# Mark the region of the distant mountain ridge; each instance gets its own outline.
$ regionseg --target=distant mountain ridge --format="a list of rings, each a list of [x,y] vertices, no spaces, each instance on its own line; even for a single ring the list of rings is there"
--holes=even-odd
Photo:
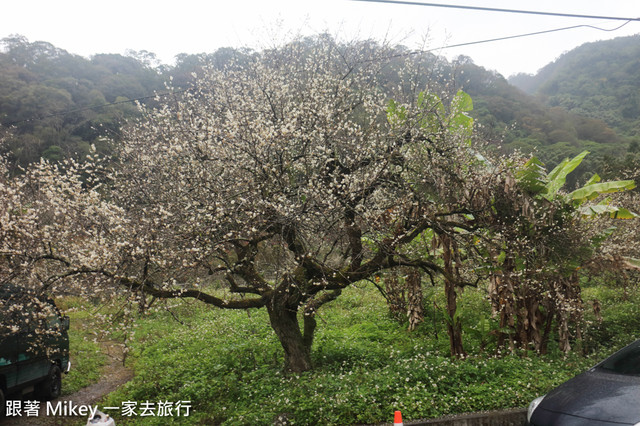
[[[600,159],[621,157],[640,141],[640,35],[580,46],[543,68],[536,76],[518,75],[508,80],[499,74],[476,65],[470,57],[460,57],[452,61],[426,54],[422,59],[426,65],[438,63],[439,75],[454,79],[455,86],[468,92],[473,99],[474,109],[472,113],[481,127],[482,136],[496,147],[507,151],[518,149],[526,153],[535,153],[550,169],[565,158],[587,149],[593,153],[580,166],[585,170],[597,170]],[[178,55],[176,66],[159,65],[154,54],[146,51],[130,52],[126,55],[99,54],[86,58],[71,54],[46,42],[30,42],[20,35],[0,40],[0,124],[3,129],[11,128],[13,134],[0,149],[8,153],[15,164],[23,166],[42,157],[55,161],[70,157],[81,159],[94,150],[107,154],[111,151],[109,140],[117,141],[120,125],[139,113],[131,100],[140,99],[152,105],[154,93],[166,91],[165,82],[171,79],[174,87],[187,88],[205,62],[221,67],[232,58],[249,61],[251,50],[224,48],[207,55]],[[434,76],[424,75],[425,81]]]
[[[640,34],[637,35],[584,44],[564,54],[555,61],[542,68],[536,75],[520,74],[509,78],[509,82],[527,93],[535,96],[546,105],[553,107],[562,107],[567,110],[583,116],[603,120],[619,134],[637,140],[640,136]]]

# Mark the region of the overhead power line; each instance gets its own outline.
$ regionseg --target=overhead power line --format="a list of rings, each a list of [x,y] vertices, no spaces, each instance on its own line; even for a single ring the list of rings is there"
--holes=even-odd
[[[557,28],[533,32],[488,39],[460,43],[451,45],[442,46],[438,48],[430,49],[427,51],[436,51],[446,49],[466,46],[487,43],[507,40],[551,33],[580,28],[590,28],[602,31],[611,32],[619,29],[631,22],[630,20],[615,28],[608,29],[590,25],[579,25]]]
[[[399,56],[413,55],[426,52],[432,52],[446,49],[507,40],[532,36],[580,28],[590,28],[602,31],[610,32],[618,30],[631,22],[640,20],[640,18],[635,19],[617,18],[601,18],[604,19],[623,19],[627,21],[615,28],[610,29],[584,24],[557,28],[494,38],[459,43],[426,50],[405,53]],[[185,90],[171,91],[138,98],[85,107],[48,114],[35,116],[26,119],[5,123],[0,122],[0,126],[10,127],[27,122],[40,120],[53,117],[61,116],[84,111],[98,109],[128,103],[138,102],[162,96],[174,95],[188,91],[191,89],[183,89]],[[410,4],[415,5],[433,5],[429,3],[421,3],[402,1],[380,0],[351,0],[354,1],[388,3]],[[492,9],[473,7],[451,6],[457,8],[466,8],[506,12],[510,10],[500,9]],[[516,13],[527,13],[546,14],[545,12],[512,11]],[[574,17],[586,17],[583,15],[571,15]],[[448,5],[439,5],[442,7],[451,7]]]
[[[606,20],[631,21],[640,21],[640,17],[635,18],[606,16],[565,13],[536,11],[496,8],[474,6],[445,4],[437,3],[430,3],[410,1],[396,0],[350,0],[361,2],[378,3],[434,7],[456,9],[481,11],[536,15],[560,17],[593,19]]]

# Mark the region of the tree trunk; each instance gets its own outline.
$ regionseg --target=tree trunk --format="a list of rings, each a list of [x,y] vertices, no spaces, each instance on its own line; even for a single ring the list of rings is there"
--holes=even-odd
[[[548,345],[550,334],[552,330],[553,320],[554,316],[552,312],[551,313],[550,308],[547,311],[545,324],[544,327],[544,335],[543,333],[540,349],[540,354],[546,355],[548,351]]]
[[[310,370],[312,366],[310,354],[311,350],[311,344],[313,339],[312,334],[315,328],[309,323],[305,330],[309,335],[304,337],[301,331],[297,316],[297,310],[288,308],[279,304],[271,303],[267,305],[271,325],[275,332],[284,350],[285,356],[285,370],[297,373]]]
[[[386,297],[390,315],[395,319],[402,322],[406,316],[407,311],[406,306],[405,288],[400,284],[397,270],[392,270],[385,276],[385,287]]]
[[[509,348],[512,352],[515,348],[514,344],[515,334],[515,307],[514,282],[512,273],[514,268],[513,262],[511,258],[507,257],[501,265],[498,265],[500,272],[491,276],[489,292],[492,304],[493,314],[498,316],[499,320],[499,330],[497,330],[497,347],[504,347],[507,341]],[[504,332],[507,329],[512,329],[513,333]]]
[[[407,273],[407,277],[406,281],[408,297],[407,306],[407,312],[409,320],[409,330],[413,332],[418,325],[424,321],[423,295],[422,291],[420,271],[416,268],[411,268]]]
[[[463,347],[461,322],[458,319],[455,314],[457,310],[457,296],[454,285],[448,280],[445,279],[445,289],[447,301],[447,311],[449,318],[448,327],[448,331],[450,343],[450,351],[452,356],[456,357],[465,355],[466,353]]]
[[[467,355],[463,348],[462,333],[462,326],[456,315],[457,307],[457,301],[456,284],[445,277],[445,292],[447,305],[448,323],[448,331],[450,342],[450,347],[451,355],[455,357]],[[453,247],[451,239],[446,235],[442,235],[441,239],[443,250],[444,269],[449,276],[454,276],[456,272],[453,265],[452,253]]]
[[[569,323],[568,314],[566,311],[560,310],[557,315],[558,325],[558,334],[559,348],[562,352],[567,353],[571,351],[571,347],[569,339]]]

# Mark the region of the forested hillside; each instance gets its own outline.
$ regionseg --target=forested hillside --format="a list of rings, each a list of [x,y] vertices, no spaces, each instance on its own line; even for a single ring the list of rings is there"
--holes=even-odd
[[[481,131],[487,139],[502,147],[506,151],[518,149],[526,153],[536,152],[538,157],[549,167],[554,167],[565,158],[574,156],[586,149],[592,153],[569,180],[572,187],[585,171],[599,169],[604,158],[616,158],[622,155],[626,148],[619,135],[609,125],[599,118],[579,115],[558,106],[548,106],[538,98],[527,94],[512,85],[501,75],[476,66],[468,60],[461,62],[454,62],[457,72],[457,82],[474,98],[474,114],[482,127]]]
[[[552,107],[560,106],[579,115],[603,120],[621,135],[634,140],[640,139],[640,35],[632,36],[585,44],[565,54],[539,71],[535,76],[521,74],[510,79],[510,82],[528,93],[535,95],[545,104]]]
[[[136,112],[135,106],[124,101],[153,94],[154,90],[162,88],[162,79],[157,69],[153,69],[139,58],[108,54],[95,55],[90,60],[67,52],[44,42],[29,43],[25,38],[18,36],[2,40],[0,56],[0,121],[4,128],[13,127],[13,136],[7,144],[13,158],[20,166],[35,161],[41,156],[53,160],[69,156],[82,156],[88,152],[92,143],[100,150],[106,149],[100,142],[102,136],[115,134],[124,118],[133,116]],[[116,103],[108,107],[100,107],[110,103]]]
[[[566,53],[540,70],[536,75],[527,75],[521,74],[510,78],[509,82],[535,97],[537,102],[555,110],[564,110],[583,117],[592,124],[596,121],[604,121],[618,136],[607,139],[611,150],[605,150],[606,156],[600,165],[604,174],[609,175],[635,168],[640,164],[640,35],[639,35],[585,44]],[[635,174],[626,177],[638,178]]]
[[[241,50],[221,49],[211,55],[179,55],[175,66],[170,67],[160,64],[152,52],[130,52],[126,55],[114,54],[97,54],[88,59],[68,52],[45,42],[30,42],[20,35],[0,40],[0,125],[4,133],[10,131],[11,137],[7,138],[2,150],[9,153],[10,160],[16,165],[24,166],[42,157],[55,161],[68,157],[84,158],[94,147],[98,152],[111,153],[108,143],[118,140],[120,127],[126,120],[135,118],[138,114],[137,102],[153,105],[159,101],[155,95],[169,92],[166,86],[170,80],[175,87],[187,87],[193,75],[206,61],[220,66],[230,57],[249,53]]]
[[[482,133],[490,142],[507,150],[536,151],[549,168],[587,148],[592,153],[581,168],[588,170],[601,168],[604,158],[609,165],[629,151],[638,150],[640,98],[640,46],[640,37],[629,37],[581,46],[546,67],[536,76],[516,76],[510,81],[523,89],[519,90],[500,75],[475,65],[470,58],[461,57],[451,62],[424,53],[425,78],[454,79],[456,86],[468,92],[474,100],[474,116],[482,126]],[[166,83],[178,88],[187,88],[194,74],[207,62],[219,67],[233,57],[251,56],[251,51],[226,48],[207,55],[179,55],[174,66],[161,65],[151,52],[130,52],[125,56],[117,54],[97,54],[88,59],[65,51],[45,42],[30,42],[20,35],[0,40],[0,122],[5,130],[11,128],[13,135],[3,149],[9,151],[15,164],[23,166],[42,157],[55,161],[68,156],[82,158],[94,147],[100,152],[110,152],[107,141],[118,139],[119,125],[137,114],[135,99],[145,103],[155,102],[155,94],[167,92]],[[537,93],[533,97],[524,90]]]

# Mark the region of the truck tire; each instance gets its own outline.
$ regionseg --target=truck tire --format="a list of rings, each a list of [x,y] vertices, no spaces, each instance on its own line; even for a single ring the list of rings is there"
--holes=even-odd
[[[50,369],[46,379],[38,385],[37,392],[40,399],[45,401],[52,400],[60,396],[62,383],[61,376],[62,378],[62,373],[60,367],[55,364],[50,367]]]

